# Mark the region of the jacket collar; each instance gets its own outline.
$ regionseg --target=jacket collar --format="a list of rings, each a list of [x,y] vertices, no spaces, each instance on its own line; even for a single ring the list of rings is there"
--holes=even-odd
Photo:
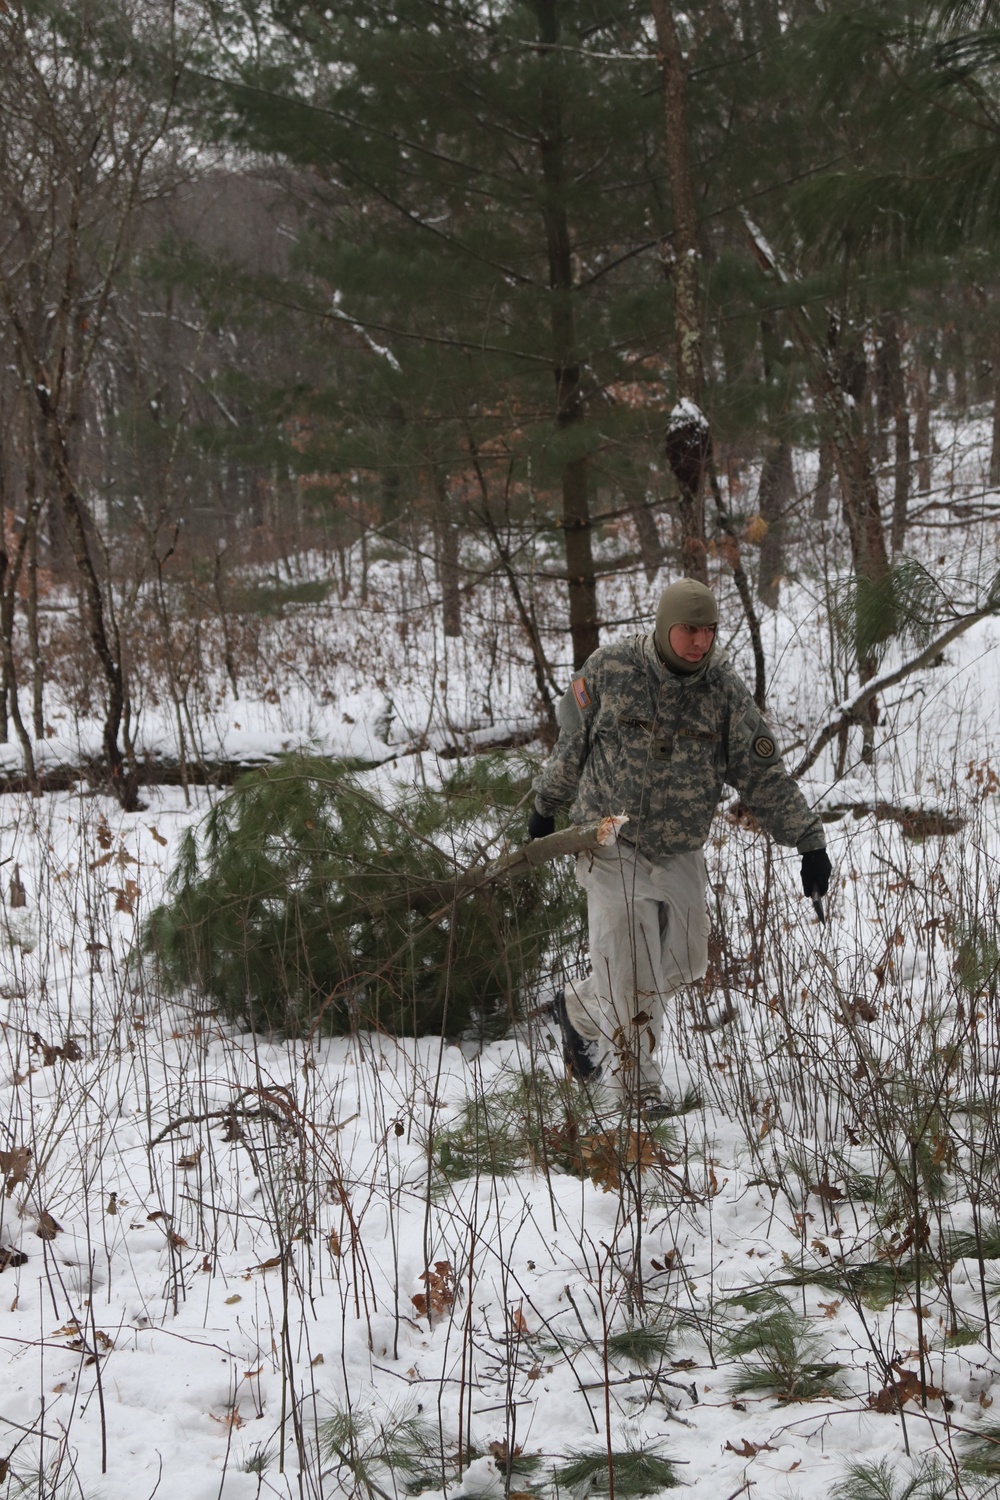
[[[655,641],[655,636],[653,632],[636,637],[640,652],[646,662],[653,666],[660,680],[674,683],[681,687],[703,681],[727,660],[726,655],[719,647],[713,652],[711,658],[692,673],[681,673],[673,671],[662,658]]]

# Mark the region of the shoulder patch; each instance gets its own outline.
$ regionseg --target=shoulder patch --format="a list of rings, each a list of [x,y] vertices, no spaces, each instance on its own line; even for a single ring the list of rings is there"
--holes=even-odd
[[[582,709],[589,707],[591,703],[591,698],[586,687],[585,679],[581,676],[573,681],[571,685],[574,696],[578,706]]]
[[[766,735],[760,735],[753,741],[753,751],[756,756],[763,760],[768,760],[774,757],[776,752],[776,747],[774,739]]]

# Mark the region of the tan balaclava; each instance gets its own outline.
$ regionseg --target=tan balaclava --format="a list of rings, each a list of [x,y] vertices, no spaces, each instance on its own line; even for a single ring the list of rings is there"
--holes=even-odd
[[[686,675],[698,673],[711,661],[715,648],[715,641],[699,663],[691,663],[678,656],[669,644],[669,632],[674,625],[717,626],[719,615],[716,598],[706,586],[692,579],[686,578],[667,587],[662,594],[657,608],[654,639],[657,652],[671,671]]]

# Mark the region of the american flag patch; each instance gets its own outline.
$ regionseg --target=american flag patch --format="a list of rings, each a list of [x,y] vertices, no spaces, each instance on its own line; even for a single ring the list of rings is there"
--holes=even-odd
[[[581,677],[572,682],[572,689],[576,701],[579,707],[583,709],[590,706],[591,700],[590,696],[586,688],[585,679]]]

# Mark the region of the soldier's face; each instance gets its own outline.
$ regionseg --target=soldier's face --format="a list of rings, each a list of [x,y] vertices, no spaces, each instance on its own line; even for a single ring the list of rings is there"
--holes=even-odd
[[[711,649],[715,636],[716,627],[681,624],[675,624],[670,629],[668,638],[670,646],[677,656],[690,663],[695,664],[701,661]]]

